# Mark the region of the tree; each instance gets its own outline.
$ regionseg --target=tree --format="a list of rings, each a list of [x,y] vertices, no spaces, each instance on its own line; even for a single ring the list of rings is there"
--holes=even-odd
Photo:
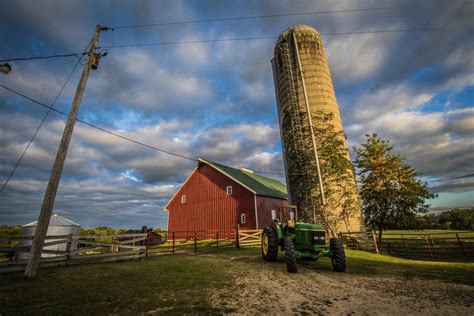
[[[370,135],[366,135],[368,141],[359,148],[353,147],[357,156],[354,161],[360,181],[360,193],[362,200],[363,213],[367,224],[378,229],[378,241],[381,242],[383,231],[390,222],[401,222],[415,214],[427,213],[429,205],[425,204],[425,200],[437,197],[437,194],[431,194],[428,189],[426,184],[417,179],[421,174],[416,171],[409,165],[404,162],[404,158],[397,154],[392,153],[393,147],[390,145],[388,140],[382,140],[375,134]]]
[[[447,225],[450,229],[465,230],[470,230],[474,229],[474,208],[468,209],[455,209],[448,211],[439,214],[439,224],[443,224]]]

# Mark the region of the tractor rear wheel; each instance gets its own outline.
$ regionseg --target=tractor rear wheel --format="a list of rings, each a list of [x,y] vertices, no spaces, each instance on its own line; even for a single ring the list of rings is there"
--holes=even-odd
[[[284,240],[285,258],[286,263],[287,267],[287,271],[290,273],[294,273],[298,272],[298,269],[296,260],[296,256],[294,247],[294,243],[292,238],[288,236],[286,236]]]
[[[331,240],[330,238],[330,243],[331,259],[333,270],[337,272],[345,272],[346,270],[346,259],[344,250],[342,242],[342,240],[338,238],[332,238]]]
[[[262,234],[261,243],[261,252],[264,260],[270,262],[275,262],[277,258],[278,254],[278,237],[275,228],[268,226],[266,227],[265,227]]]

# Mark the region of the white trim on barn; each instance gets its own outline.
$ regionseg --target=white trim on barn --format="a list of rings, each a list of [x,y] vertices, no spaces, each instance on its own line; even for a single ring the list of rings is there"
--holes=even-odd
[[[257,203],[257,196],[258,195],[254,194],[254,202],[255,212],[256,228],[257,229],[259,228],[258,219]]]
[[[197,171],[198,167],[199,166],[196,166],[188,177],[185,181],[177,191],[171,198],[168,202],[164,207],[164,211],[170,212],[169,211],[167,208],[168,206],[174,199],[185,185],[190,179],[195,172]],[[169,219],[168,220],[169,222]]]
[[[220,170],[216,167],[206,161],[199,158],[198,161],[207,165],[211,167],[220,173],[231,179],[243,187],[251,192],[251,193],[256,194],[256,192],[247,186],[245,185],[241,182],[237,180],[233,177],[226,173]]]

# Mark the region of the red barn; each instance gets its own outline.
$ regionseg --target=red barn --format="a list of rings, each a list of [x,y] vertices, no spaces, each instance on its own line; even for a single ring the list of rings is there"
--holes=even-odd
[[[242,229],[258,229],[270,224],[274,217],[287,217],[287,209],[280,206],[288,204],[286,186],[279,182],[256,174],[249,170],[243,168],[237,169],[201,159],[199,159],[196,167],[181,187],[166,205],[165,210],[169,212],[168,221],[168,231],[183,237],[184,232],[219,232],[220,236],[228,236],[238,223]]]

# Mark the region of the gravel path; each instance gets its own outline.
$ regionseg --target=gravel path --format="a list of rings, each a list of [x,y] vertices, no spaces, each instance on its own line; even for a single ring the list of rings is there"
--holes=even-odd
[[[474,287],[467,285],[441,282],[437,280],[405,279],[401,280],[391,277],[383,277],[375,275],[370,277],[329,271],[317,271],[304,266],[312,263],[300,264],[300,272],[296,274],[289,274],[282,270],[268,269],[261,268],[249,269],[248,265],[237,258],[236,266],[241,268],[233,286],[214,291],[211,296],[211,301],[217,310],[238,314],[277,314],[355,315],[473,315]]]

